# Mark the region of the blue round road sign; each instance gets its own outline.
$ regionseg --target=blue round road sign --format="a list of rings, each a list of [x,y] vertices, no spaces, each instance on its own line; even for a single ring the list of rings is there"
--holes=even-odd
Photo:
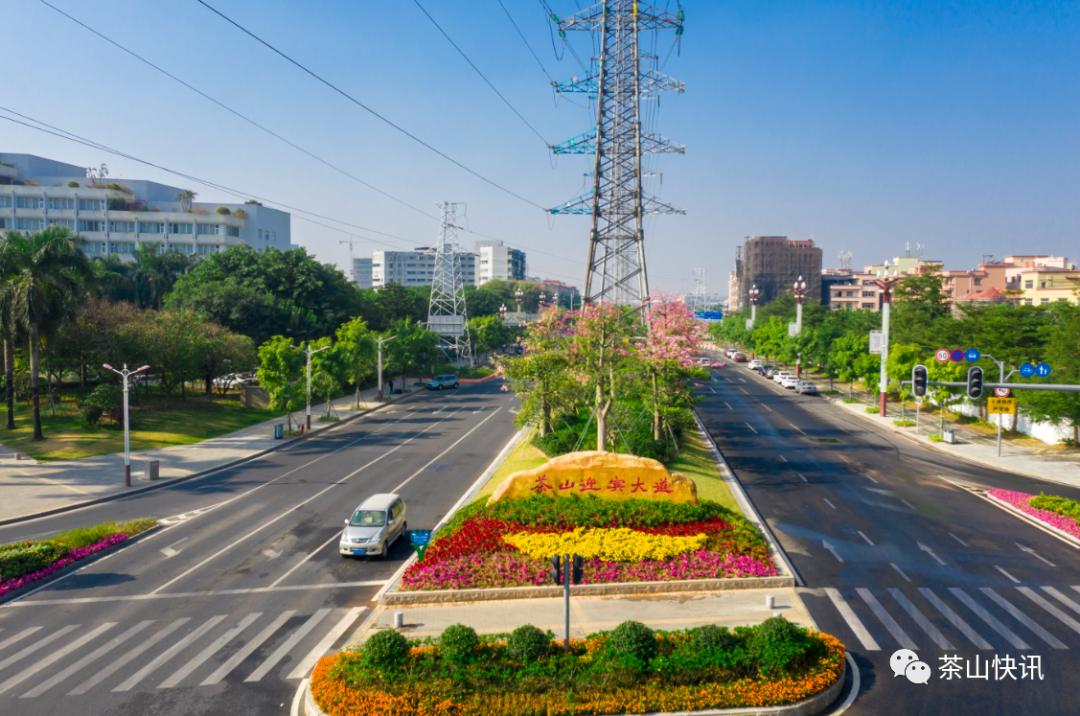
[[[1042,377],[1046,377],[1050,375],[1052,371],[1051,366],[1044,362],[1038,364],[1035,368],[1035,372],[1037,376]]]
[[[957,363],[963,362],[965,358],[965,351],[958,349],[955,350],[950,353],[950,360]]]
[[[1019,371],[1021,375],[1026,378],[1029,378],[1035,375],[1036,371],[1035,366],[1030,363],[1026,362],[1020,366]]]
[[[965,358],[967,362],[977,362],[981,357],[981,352],[976,348],[970,348],[965,353]]]

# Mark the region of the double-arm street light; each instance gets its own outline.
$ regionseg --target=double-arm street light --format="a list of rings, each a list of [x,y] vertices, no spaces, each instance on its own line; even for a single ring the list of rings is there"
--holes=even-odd
[[[312,356],[328,349],[332,346],[324,346],[318,349],[313,349],[309,341],[306,348],[306,430],[310,432],[312,415],[311,410],[312,386]]]
[[[515,290],[513,295],[517,305],[517,313],[521,314],[522,310],[522,303],[524,296],[524,291],[519,287]]]
[[[389,336],[385,337],[377,337],[377,382],[378,390],[377,395],[380,402],[385,399],[383,387],[383,348],[384,344],[395,340],[398,336]]]
[[[103,367],[121,376],[123,383],[123,419],[124,441],[124,481],[125,487],[131,487],[130,442],[129,406],[129,380],[131,376],[141,373],[149,369],[150,365],[144,365],[134,370],[129,370],[125,362],[122,369],[116,369],[106,362]]]
[[[751,305],[751,315],[746,324],[746,328],[749,330],[753,328],[756,318],[756,307],[761,293],[756,284],[753,284],[748,293],[748,298]]]
[[[882,311],[882,338],[880,356],[879,398],[879,414],[884,418],[887,414],[887,393],[888,385],[887,364],[889,344],[890,317],[893,289],[900,282],[901,278],[895,269],[889,272],[887,261],[883,270],[879,270],[876,274],[878,278],[875,282],[881,291]]]

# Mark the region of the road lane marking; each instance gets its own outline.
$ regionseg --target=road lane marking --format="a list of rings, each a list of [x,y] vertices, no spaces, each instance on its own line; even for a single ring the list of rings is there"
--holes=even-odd
[[[907,574],[895,563],[891,561],[890,565],[897,573],[909,583],[913,582]]]
[[[108,642],[83,657],[24,694],[19,698],[34,698],[44,693],[59,684],[65,681],[71,676],[155,622],[155,620],[145,620],[136,624],[121,634],[113,638]]]
[[[951,532],[947,532],[949,536],[965,548],[969,547],[968,543],[967,543],[962,539]]]
[[[867,542],[870,546],[874,546],[874,544],[867,535],[860,530],[856,530],[859,535]]]
[[[430,460],[408,477],[396,486],[391,492],[396,493],[400,492],[407,484],[420,475],[429,467],[455,448],[468,437],[501,411],[501,407],[492,412],[485,418],[479,422],[450,445]]]
[[[1017,590],[1074,631],[1080,635],[1080,623],[1058,608],[1029,587],[1018,587]]]
[[[68,695],[79,695],[84,694],[99,683],[104,680],[191,620],[190,616],[178,619],[145,640],[138,643],[132,648],[110,662],[85,681],[69,692]]]
[[[758,434],[758,431],[751,425],[747,422],[743,422],[754,434]]]
[[[769,412],[775,412],[771,407],[764,403],[761,403],[761,407],[768,411]]]
[[[146,601],[164,599],[181,599],[197,597],[209,597],[310,590],[331,590],[347,588],[383,586],[388,580],[369,580],[364,581],[310,584],[306,585],[290,585],[273,587],[242,588],[221,590],[163,593],[157,594],[151,593],[147,594],[57,599],[45,599],[18,603],[11,606],[25,607],[79,604],[92,604],[133,601]]]
[[[1032,548],[1020,543],[1013,543],[1022,551],[1038,559],[1048,566],[1053,568],[1057,565],[1045,558]]]
[[[1067,606],[1080,615],[1080,604],[1074,601],[1054,587],[1050,586],[1043,586],[1042,589],[1063,604]]]
[[[1019,585],[1020,580],[1016,578],[1008,572],[1003,568],[997,565],[993,565],[996,570],[998,571],[1014,583]]]
[[[864,648],[869,651],[879,651],[880,647],[870,634],[864,625],[837,589],[833,588],[825,588],[826,594],[849,627],[859,640]]]
[[[839,458],[847,464],[851,464],[851,460],[845,455],[840,453]]]
[[[295,647],[297,643],[318,625],[332,610],[331,608],[322,608],[312,614],[306,622],[299,627],[243,681],[248,682],[258,682],[282,659]]]
[[[843,559],[838,553],[834,546],[826,540],[822,539],[822,547],[831,553],[836,559],[839,563],[844,563]]]
[[[162,652],[127,679],[112,689],[113,692],[124,692],[129,691],[151,673],[193,642],[226,618],[226,615],[215,615]]]
[[[15,643],[24,638],[42,629],[42,626],[35,626],[26,629],[0,642],[0,654],[8,646]]]
[[[205,686],[215,685],[221,681],[237,666],[254,652],[295,614],[295,610],[286,610],[281,614],[243,647],[235,653],[210,675],[199,684]]]
[[[920,550],[925,552],[937,562],[942,567],[946,566],[945,561],[938,557],[934,551],[927,545],[921,542],[918,542],[918,547]]]
[[[729,411],[733,411],[734,410],[733,408],[727,400],[723,401],[725,406],[727,407]]]
[[[116,622],[105,622],[94,629],[81,635],[76,639],[67,643],[61,648],[53,651],[47,656],[41,659],[4,681],[0,686],[0,694],[5,693],[35,674],[49,666],[116,625]]]
[[[980,590],[998,605],[1054,649],[1067,649],[1066,645],[1055,637],[1040,625],[990,587],[985,587]]]
[[[249,625],[261,616],[262,612],[254,612],[244,617],[237,625],[223,633],[200,652],[159,684],[158,688],[171,688],[176,686],[214,654],[224,647],[227,643],[244,631]]]
[[[406,440],[387,450],[350,473],[328,485],[324,488],[299,503],[292,506],[277,516],[263,523],[212,554],[155,589],[150,593],[158,593],[222,555],[235,549],[235,545],[250,538],[284,518],[292,514],[298,509],[311,502],[365,470],[401,449],[422,435],[426,433],[459,411],[452,411],[451,413],[414,434]]]
[[[905,499],[900,498],[902,499],[900,501],[904,503],[910,510],[915,511],[916,511],[916,509],[912,503]]]
[[[272,588],[277,586],[315,555],[336,539],[340,539],[341,534],[341,530],[335,530],[333,534],[325,541],[308,554],[301,560],[268,586]]]
[[[823,501],[831,508],[835,511],[837,509],[836,505],[831,502],[828,498],[823,497]]]
[[[77,629],[80,625],[76,624],[66,626],[41,639],[0,661],[0,671],[23,657],[28,655],[44,647],[68,633]]]
[[[333,645],[367,608],[365,607],[353,607],[345,615],[297,665],[288,675],[286,679],[297,679],[305,677],[319,659],[327,653]]]
[[[801,473],[797,473],[798,477],[803,480],[804,484],[809,482],[805,475],[800,472]]]
[[[959,631],[978,648],[985,650],[992,650],[992,645],[983,638],[962,618],[944,602],[929,588],[919,588],[920,593]]]
[[[865,477],[870,480],[876,484],[880,484],[878,480],[868,473],[862,473],[864,477]]]
[[[795,430],[801,434],[805,436],[806,434],[802,429],[792,423],[789,422],[789,425]]]
[[[857,588],[856,591],[878,619],[886,628],[901,647],[913,650],[918,650],[917,645],[884,608],[870,590],[865,588]]]
[[[896,588],[888,588],[889,592],[897,602],[934,642],[938,647],[944,650],[952,650],[956,649],[922,612],[915,604],[910,601],[902,591]]]
[[[788,459],[783,455],[782,454],[778,455],[778,457],[782,462],[787,463],[788,463]]]
[[[992,615],[983,607],[976,602],[965,592],[959,588],[948,588],[951,592],[984,622],[1007,640],[1017,649],[1026,650],[1032,648],[1006,626]]]
[[[745,395],[749,395],[749,392],[743,388],[741,387],[736,388]]]

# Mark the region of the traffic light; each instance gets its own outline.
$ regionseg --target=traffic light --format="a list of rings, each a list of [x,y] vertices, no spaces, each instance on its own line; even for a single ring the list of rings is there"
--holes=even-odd
[[[584,558],[580,555],[574,555],[572,565],[572,584],[578,584],[582,581],[584,566]]]
[[[913,366],[912,373],[912,383],[914,396],[921,397],[926,396],[928,381],[928,370],[925,365],[920,364]]]
[[[553,569],[547,573],[556,584],[561,586],[563,583],[562,559],[558,556],[554,556],[550,558]]]
[[[984,381],[983,368],[978,366],[974,366],[968,369],[967,380],[967,394],[969,398],[976,399],[982,397],[984,388]]]

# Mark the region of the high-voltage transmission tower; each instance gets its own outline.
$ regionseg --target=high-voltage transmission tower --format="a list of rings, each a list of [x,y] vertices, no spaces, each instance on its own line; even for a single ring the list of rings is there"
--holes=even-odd
[[[439,241],[436,247],[432,285],[429,304],[428,328],[439,336],[440,347],[451,361],[472,365],[473,358],[467,322],[467,316],[460,256],[456,242],[457,234],[456,213],[460,203],[445,202],[441,204],[442,214],[442,226]]]
[[[643,154],[684,153],[686,149],[642,127],[642,101],[656,100],[662,91],[684,92],[684,84],[655,70],[656,57],[640,51],[640,33],[671,29],[681,37],[684,17],[681,9],[673,14],[635,0],[603,0],[564,19],[551,18],[558,23],[560,36],[573,29],[598,33],[599,56],[593,58],[593,68],[587,77],[555,85],[556,92],[585,94],[596,101],[596,127],[551,149],[556,154],[593,154],[592,190],[551,210],[553,214],[592,215],[584,300],[590,302],[609,302],[640,307],[650,298],[644,251],[644,215],[651,214],[686,213],[643,192]]]
[[[700,311],[706,310],[707,298],[706,275],[704,267],[694,267],[693,274],[694,287],[692,297],[692,306],[693,310]]]

